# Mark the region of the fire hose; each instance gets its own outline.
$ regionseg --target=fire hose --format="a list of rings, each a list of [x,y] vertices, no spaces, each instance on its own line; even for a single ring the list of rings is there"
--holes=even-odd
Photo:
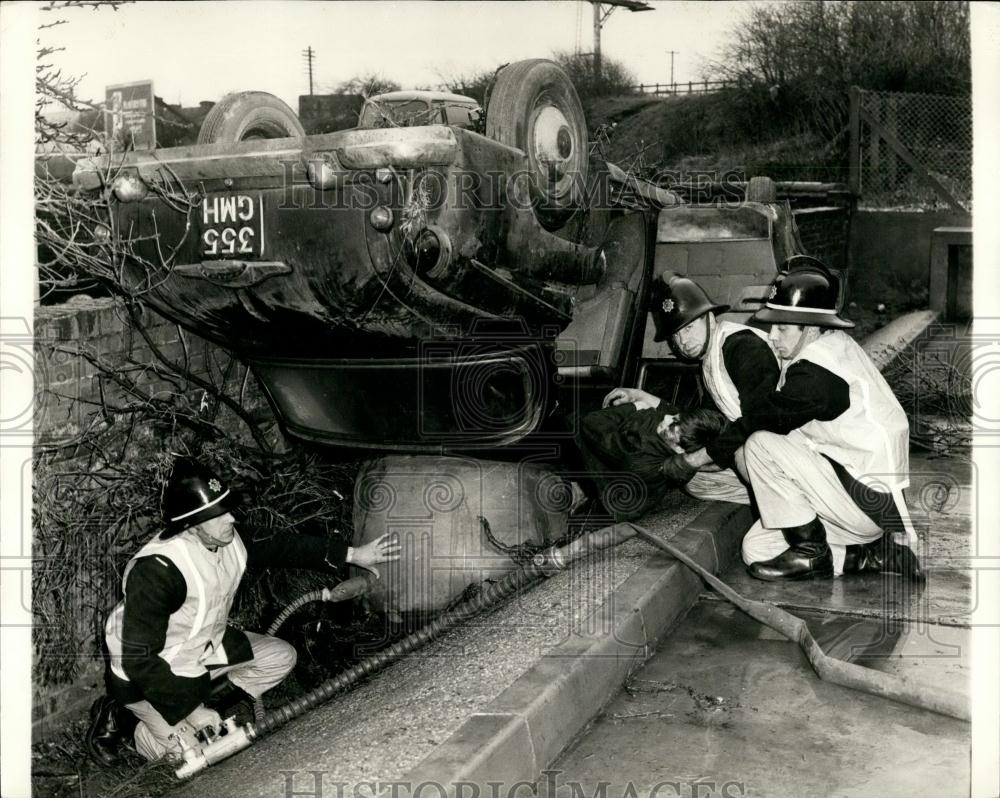
[[[425,627],[359,662],[347,670],[329,679],[304,695],[283,706],[267,712],[252,724],[237,726],[232,718],[228,719],[211,741],[201,746],[183,748],[182,753],[183,763],[175,772],[179,778],[187,778],[251,745],[262,736],[268,734],[365,678],[377,672],[478,614],[545,578],[548,572],[544,560],[525,563],[496,582],[488,584],[477,596],[446,612]],[[277,617],[282,621],[299,607],[315,599],[315,591],[299,598]]]
[[[255,705],[255,722],[238,728],[230,717],[210,742],[202,746],[185,748],[182,752],[184,763],[175,771],[178,778],[187,778],[249,746],[262,736],[268,734],[365,678],[379,671],[473,617],[539,581],[564,569],[576,559],[636,536],[673,557],[689,568],[726,599],[756,620],[798,644],[819,677],[825,681],[965,721],[971,720],[967,699],[957,692],[918,684],[906,677],[881,672],[831,657],[823,652],[803,620],[769,602],[748,599],[735,591],[680,549],[633,522],[622,522],[592,532],[561,548],[550,548],[519,566],[497,582],[489,584],[474,598],[444,613],[427,626],[363,660],[288,704],[259,716]],[[274,631],[298,608],[311,601],[328,600],[324,595],[358,595],[366,589],[368,576],[350,579],[329,591],[320,590],[305,594],[284,609],[268,629]]]
[[[764,625],[782,634],[801,648],[819,677],[825,681],[965,721],[972,720],[968,700],[956,691],[919,684],[908,678],[879,671],[832,657],[824,653],[803,620],[771,603],[749,599],[738,593],[704,568],[677,547],[661,539],[637,524],[627,522],[615,526],[627,526],[646,542],[674,557],[696,573],[709,585],[734,605]]]
[[[372,572],[366,572],[365,574],[347,579],[333,587],[314,590],[303,594],[287,605],[272,622],[266,632],[266,636],[274,636],[287,619],[299,609],[307,604],[317,602],[325,602],[334,603],[348,600],[364,594],[368,592],[377,576]],[[263,723],[266,715],[262,698],[258,697],[253,701],[254,723]]]

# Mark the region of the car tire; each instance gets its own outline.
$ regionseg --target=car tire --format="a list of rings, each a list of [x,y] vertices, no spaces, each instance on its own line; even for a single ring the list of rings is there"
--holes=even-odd
[[[589,155],[586,123],[582,106],[571,80],[562,68],[550,60],[533,59],[513,63],[500,70],[492,87],[486,111],[486,135],[495,140],[523,151],[527,154],[533,204],[536,215],[544,227],[551,230],[564,226],[582,204],[585,195]]]
[[[197,144],[232,143],[254,139],[269,139],[306,136],[305,130],[294,111],[284,102],[272,94],[256,91],[249,91],[228,94],[212,107],[202,124],[197,140]]]
[[[745,194],[745,198],[747,202],[772,203],[776,202],[776,186],[774,182],[770,177],[762,176],[756,176],[750,178],[746,187]]]

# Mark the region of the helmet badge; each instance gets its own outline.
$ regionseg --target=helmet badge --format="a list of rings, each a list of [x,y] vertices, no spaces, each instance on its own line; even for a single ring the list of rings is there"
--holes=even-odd
[[[675,308],[675,304],[672,298],[668,298],[663,301],[662,306],[663,311],[667,313],[671,313]]]
[[[777,294],[777,285],[772,285],[768,296],[768,300],[772,300]]]
[[[208,481],[208,485],[211,491],[218,493],[221,489],[221,484],[218,479],[213,478]]]

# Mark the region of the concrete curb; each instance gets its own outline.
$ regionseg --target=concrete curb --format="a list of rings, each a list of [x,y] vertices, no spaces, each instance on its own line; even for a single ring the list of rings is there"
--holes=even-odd
[[[694,603],[702,589],[701,581],[682,564],[657,552],[588,619],[583,628],[601,630],[591,634],[574,634],[551,650],[484,709],[474,715],[401,780],[415,790],[419,784],[434,785],[436,795],[512,797],[518,786],[530,786],[619,689],[623,681],[653,653],[657,644]],[[711,503],[670,541],[715,573],[738,551],[739,542],[752,521],[749,507],[725,503]]]
[[[884,327],[874,331],[861,342],[862,347],[880,371],[884,371],[894,358],[926,330],[938,318],[938,312],[929,310],[913,311],[897,318]]]

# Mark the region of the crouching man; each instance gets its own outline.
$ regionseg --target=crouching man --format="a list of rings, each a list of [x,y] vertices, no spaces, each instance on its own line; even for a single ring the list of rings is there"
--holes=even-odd
[[[739,423],[746,438],[741,459],[760,512],[760,520],[749,530],[742,544],[742,555],[752,576],[768,581],[804,579],[866,571],[898,573],[915,580],[923,576],[915,553],[895,538],[916,542],[901,489],[908,487],[908,420],[884,378],[860,346],[843,331],[854,324],[839,317],[838,278],[812,257],[794,256],[774,282],[767,303],[753,318],[772,324],[769,338],[783,365],[778,390],[757,400]]]
[[[238,630],[227,625],[229,612],[245,569],[249,566],[301,567],[336,574],[345,561],[363,567],[399,558],[399,544],[385,536],[353,550],[340,540],[311,535],[275,534],[258,542],[237,532],[232,512],[239,502],[219,478],[194,460],[181,458],[175,462],[164,493],[164,529],[135,553],[123,572],[124,599],[112,610],[104,634],[109,653],[108,694],[95,705],[93,720],[87,736],[88,749],[97,761],[108,765],[116,760],[119,746],[134,731],[135,750],[149,761],[180,750],[178,737],[193,745],[196,731],[222,722],[217,712],[204,706],[215,681],[228,676],[227,689],[256,698],[282,681],[296,663],[294,647],[277,638]]]
[[[770,394],[778,383],[779,365],[763,331],[715,316],[728,310],[729,306],[716,304],[696,281],[667,272],[657,278],[651,289],[651,312],[655,328],[654,342],[668,341],[675,354],[684,360],[700,362],[702,380],[712,404],[731,422],[737,422],[753,404],[757,396]],[[716,434],[706,438],[707,443],[684,459],[674,458],[658,465],[670,482],[683,484],[686,492],[699,499],[751,504],[746,485],[733,469],[735,453],[742,441],[729,433],[721,439]],[[635,388],[616,388],[605,397],[604,407],[633,403],[638,408],[659,408],[660,398]]]

